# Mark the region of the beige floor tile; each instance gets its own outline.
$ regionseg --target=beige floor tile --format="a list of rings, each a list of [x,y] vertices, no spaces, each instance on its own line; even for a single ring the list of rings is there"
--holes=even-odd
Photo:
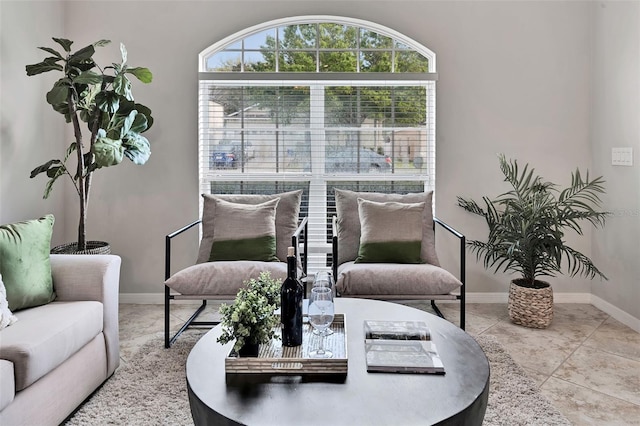
[[[547,376],[552,374],[573,351],[577,348],[607,319],[607,315],[591,305],[581,304],[556,304],[554,308],[554,317],[550,326],[545,329],[539,329],[529,328],[513,324],[508,319],[501,321],[483,333],[495,336],[505,346],[520,365]]]
[[[577,349],[552,376],[635,404],[640,405],[640,362],[595,349],[583,346]]]
[[[640,362],[640,334],[623,324],[613,318],[609,318],[585,341],[584,345],[593,348],[598,349],[635,360]]]
[[[573,384],[557,378],[552,377],[541,386],[541,391],[573,424],[581,426],[625,426],[638,425],[640,420],[640,406]]]
[[[609,316],[593,306],[586,304],[554,304],[554,318],[548,330],[576,340],[583,341],[589,336],[610,317]]]
[[[542,386],[544,383],[550,376],[531,369],[524,367],[523,367],[528,377],[530,377],[536,383],[538,387]]]
[[[594,306],[589,304],[556,303],[554,306],[554,320],[566,321],[570,323],[589,321],[592,324],[599,324],[609,318],[609,315],[603,312]]]
[[[564,337],[559,333],[547,330],[533,329],[506,322],[499,322],[483,333],[494,336],[509,352],[519,365],[547,376],[551,375],[580,344],[577,340]]]
[[[459,302],[456,304],[452,303],[438,302],[437,306],[446,319],[459,326],[460,313],[459,306]],[[430,301],[400,301],[398,303],[418,309],[434,314],[436,314],[431,305]]]
[[[471,314],[477,316],[482,317],[496,321],[494,320],[508,321],[508,312],[506,304],[486,303],[475,303],[473,304],[466,304],[466,310],[467,314]]]
[[[470,334],[482,334],[486,332],[492,328],[495,325],[499,323],[499,319],[492,319],[485,316],[478,316],[472,313],[466,313],[466,325],[465,330]]]
[[[491,315],[487,314],[476,315],[472,310],[466,309],[465,314],[465,331],[471,334],[480,334],[498,322],[497,318],[492,318]],[[458,326],[460,325],[460,306],[459,302],[438,302],[437,305],[446,319],[452,323]],[[429,301],[405,301],[402,304],[426,311],[435,314]]]

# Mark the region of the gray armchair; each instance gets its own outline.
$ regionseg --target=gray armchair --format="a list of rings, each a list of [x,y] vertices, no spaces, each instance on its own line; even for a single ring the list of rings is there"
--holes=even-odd
[[[299,219],[302,190],[282,193],[266,195],[214,195],[204,194],[203,217],[166,236],[165,277],[165,347],[169,348],[182,332],[191,326],[214,326],[217,322],[196,320],[205,308],[208,300],[233,300],[245,281],[259,276],[261,272],[268,271],[273,278],[287,278],[287,247],[293,246],[299,261],[301,277],[307,274],[307,218]],[[198,225],[202,225],[202,237],[197,261],[194,265],[171,274],[171,246],[172,240]],[[201,300],[200,305],[174,336],[170,337],[170,316],[171,302],[177,300]]]
[[[430,300],[434,310],[439,316],[444,317],[436,304],[437,300],[455,300],[460,302],[460,328],[465,329],[465,236],[432,215],[432,192],[403,194],[392,194],[348,191],[335,188],[335,195],[337,216],[333,220],[333,262],[332,266],[337,292],[341,296],[390,300]],[[460,266],[458,277],[441,267],[435,249],[435,232],[436,226],[453,235],[460,243]]]

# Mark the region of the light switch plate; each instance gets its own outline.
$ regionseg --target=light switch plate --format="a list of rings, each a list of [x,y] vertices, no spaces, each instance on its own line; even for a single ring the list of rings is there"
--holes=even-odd
[[[611,164],[621,166],[633,166],[633,147],[622,147],[620,148],[612,148],[612,160]]]

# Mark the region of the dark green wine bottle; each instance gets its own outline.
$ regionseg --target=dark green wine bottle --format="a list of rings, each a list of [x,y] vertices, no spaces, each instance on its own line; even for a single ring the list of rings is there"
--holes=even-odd
[[[302,344],[303,306],[303,286],[297,278],[297,272],[295,252],[293,247],[289,247],[287,257],[288,270],[287,277],[283,283],[281,289],[281,312],[282,334],[282,342],[283,346],[298,346]]]

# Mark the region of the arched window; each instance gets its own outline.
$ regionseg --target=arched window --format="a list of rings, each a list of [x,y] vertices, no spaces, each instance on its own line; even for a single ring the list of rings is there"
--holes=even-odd
[[[433,189],[435,185],[435,54],[425,47],[390,29],[366,21],[330,16],[286,18],[252,27],[224,39],[203,51],[199,58],[199,140],[201,193],[271,193],[302,188],[305,192],[303,209],[310,221],[310,270],[325,267],[328,261],[331,217],[334,213],[333,188],[387,192],[419,192]]]

